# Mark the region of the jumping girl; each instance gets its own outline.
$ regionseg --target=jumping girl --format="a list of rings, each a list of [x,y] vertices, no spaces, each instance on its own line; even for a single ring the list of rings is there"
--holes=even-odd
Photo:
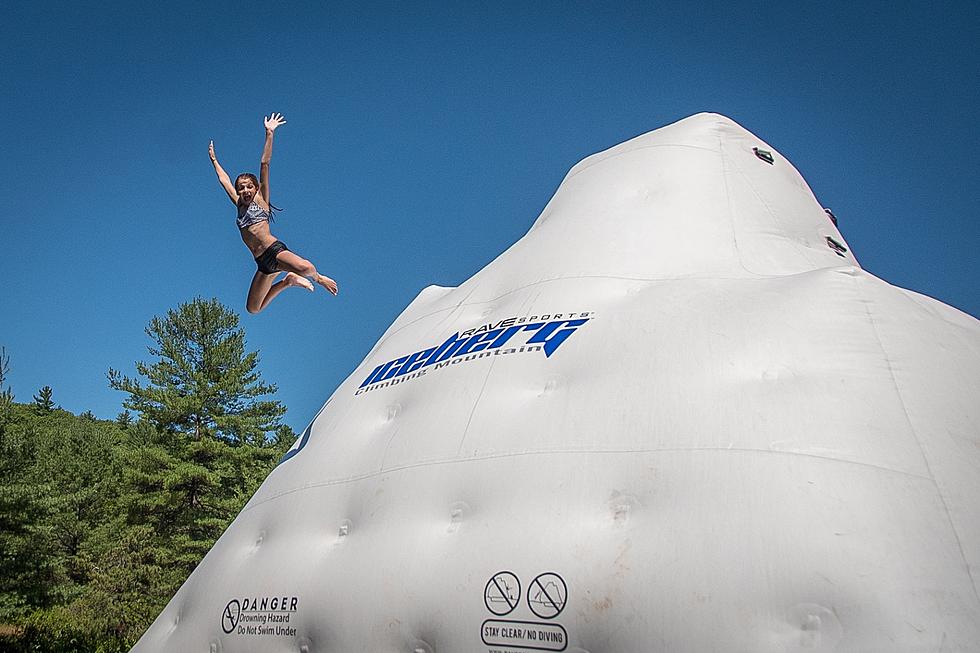
[[[219,181],[231,200],[237,207],[237,223],[242,239],[255,258],[258,269],[253,278],[249,290],[246,305],[247,311],[254,314],[264,309],[280,292],[291,286],[303,287],[312,292],[315,288],[310,279],[334,295],[339,291],[335,281],[318,273],[314,265],[291,251],[271,234],[269,223],[275,210],[270,201],[269,168],[271,158],[274,131],[286,122],[281,113],[273,113],[264,119],[265,141],[260,166],[260,175],[258,180],[253,173],[240,173],[233,185],[228,175],[219,164],[215,153],[213,141],[209,143],[209,155]],[[280,281],[273,283],[280,272],[286,272],[286,276]]]

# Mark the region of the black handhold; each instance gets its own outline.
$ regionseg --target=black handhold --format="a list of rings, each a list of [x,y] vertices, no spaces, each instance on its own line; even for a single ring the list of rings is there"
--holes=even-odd
[[[758,158],[770,164],[774,164],[774,158],[771,152],[755,147],[753,147],[753,151]]]

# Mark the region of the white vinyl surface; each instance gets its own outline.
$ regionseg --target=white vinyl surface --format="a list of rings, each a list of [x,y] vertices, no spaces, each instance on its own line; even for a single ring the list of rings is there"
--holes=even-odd
[[[300,439],[138,643],[138,653],[164,651],[350,653],[525,653],[544,650],[583,653],[830,651],[855,652],[980,651],[980,322],[930,298],[892,286],[863,270],[797,170],[770,146],[723,115],[699,114],[591,156],[573,167],[528,234],[458,288],[426,287],[395,321],[350,378],[338,387]],[[752,150],[771,152],[771,164]]]

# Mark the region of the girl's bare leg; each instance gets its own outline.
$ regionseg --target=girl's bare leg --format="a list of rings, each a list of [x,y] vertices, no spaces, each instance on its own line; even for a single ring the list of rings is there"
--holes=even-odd
[[[277,255],[277,259],[280,269],[313,279],[318,284],[335,296],[338,292],[338,286],[334,280],[318,273],[314,265],[309,261],[297,255],[290,251],[282,251]]]
[[[289,271],[285,278],[273,284],[273,282],[279,273],[265,274],[257,271],[251,283],[246,304],[247,312],[254,314],[260,312],[281,292],[291,286],[303,287],[312,292],[314,286],[308,280]]]

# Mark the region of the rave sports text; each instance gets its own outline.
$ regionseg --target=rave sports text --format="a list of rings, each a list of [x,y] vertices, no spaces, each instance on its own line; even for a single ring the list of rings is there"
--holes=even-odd
[[[377,366],[361,384],[355,395],[413,378],[424,375],[430,366],[438,368],[473,358],[529,351],[543,351],[546,357],[550,357],[576,330],[592,318],[579,317],[574,319],[553,319],[549,321],[529,321],[525,318],[512,318],[454,334],[440,345],[427,348],[389,361]],[[587,316],[591,313],[574,313],[569,315]],[[504,345],[509,343],[511,347],[503,349]]]

